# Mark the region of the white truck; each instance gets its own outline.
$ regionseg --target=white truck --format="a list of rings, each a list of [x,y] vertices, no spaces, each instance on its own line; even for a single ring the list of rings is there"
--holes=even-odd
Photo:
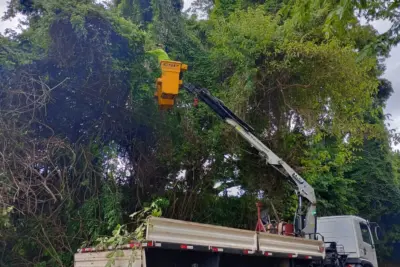
[[[205,224],[195,223],[162,218],[151,217],[147,222],[146,240],[139,243],[135,242],[125,246],[124,256],[116,258],[114,266],[123,267],[128,267],[130,263],[134,267],[217,267],[221,266],[232,267],[243,267],[272,266],[289,267],[292,262],[299,266],[308,266],[313,262],[322,262],[325,256],[325,247],[322,241],[251,231]],[[107,256],[111,251],[99,251],[95,248],[80,249],[75,256],[75,267],[104,267],[110,260]]]
[[[278,224],[276,234],[266,233],[266,229],[259,216],[256,231],[251,231],[159,218],[151,218],[148,223],[146,241],[141,243],[128,244],[127,247],[137,247],[132,252],[135,259],[133,266],[154,267],[247,267],[267,266],[286,267],[378,267],[375,247],[372,235],[371,224],[361,218],[353,216],[317,217],[316,208],[317,201],[313,187],[309,184],[284,161],[275,154],[255,136],[253,129],[236,115],[218,99],[213,96],[207,89],[184,84],[183,88],[200,99],[212,109],[223,121],[229,125],[253,147],[257,150],[262,158],[285,177],[293,187],[298,197],[298,204],[296,213],[294,217],[294,231],[289,232],[291,236],[285,236],[282,224]],[[183,83],[181,79],[182,71],[187,70],[187,65],[177,61],[161,61],[162,76],[157,81],[157,89],[156,96],[161,107],[172,107],[176,96]],[[80,252],[90,252],[75,255],[75,267],[92,266],[103,266],[107,252],[91,253],[94,249],[85,249]],[[121,258],[117,266],[129,266],[128,258]]]
[[[325,241],[273,234],[183,221],[163,218],[149,217],[145,241],[127,244],[119,248],[124,254],[116,257],[113,266],[118,267],[254,267],[272,266],[277,267],[377,267],[376,255],[371,231],[368,222],[356,216],[339,216],[337,217],[322,217],[318,219],[318,227],[324,235]],[[82,248],[75,254],[74,267],[104,267],[111,262],[109,256],[115,248],[107,250],[96,248]]]

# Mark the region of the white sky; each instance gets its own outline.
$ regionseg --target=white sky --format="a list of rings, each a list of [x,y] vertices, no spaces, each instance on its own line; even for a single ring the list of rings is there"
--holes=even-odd
[[[390,56],[386,61],[386,66],[387,68],[384,77],[391,81],[394,89],[394,93],[387,103],[386,113],[388,113],[392,115],[390,123],[392,128],[400,129],[400,105],[397,103],[400,103],[400,46],[396,46],[398,47],[393,48],[390,54]],[[3,33],[5,29],[9,28],[13,28],[15,29],[18,24],[18,20],[22,18],[19,17],[12,20],[0,21],[0,32]],[[385,32],[390,26],[390,22],[384,21],[376,21],[371,24],[380,32]],[[8,0],[0,0],[0,12],[1,16],[4,14]],[[194,0],[184,0],[184,9],[187,9]]]
[[[0,32],[3,33],[4,33],[5,29],[10,28],[16,28],[16,27],[18,23],[18,19],[13,19],[15,20],[0,21]],[[0,17],[2,17],[3,16],[5,11],[6,11],[6,5],[8,1],[6,0],[0,0]]]
[[[184,0],[184,10],[190,7],[191,3],[195,1],[193,0]]]
[[[390,57],[386,61],[386,71],[383,76],[393,83],[394,91],[394,95],[389,99],[387,107],[387,112],[392,114],[394,120],[397,116],[398,122],[397,126],[400,127],[400,106],[396,105],[396,103],[400,98],[400,76],[398,75],[400,70],[400,47],[399,45],[391,49]],[[386,31],[390,28],[391,24],[389,21],[378,20],[371,23],[378,32],[382,33]]]
[[[400,107],[399,103],[400,99],[400,45],[398,45],[392,49],[390,53],[390,57],[386,59],[385,63],[386,67],[386,70],[383,76],[387,79],[392,82],[393,87],[394,91],[393,95],[389,98],[385,112],[391,115],[391,117],[388,122],[390,125],[389,129],[395,129],[400,132]],[[378,32],[382,33],[386,31],[390,28],[391,24],[389,21],[378,20],[371,23]],[[392,148],[400,151],[400,144]]]

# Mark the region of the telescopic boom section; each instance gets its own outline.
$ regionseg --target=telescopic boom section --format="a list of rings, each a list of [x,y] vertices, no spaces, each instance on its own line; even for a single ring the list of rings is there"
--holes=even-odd
[[[253,128],[243,121],[228,108],[224,105],[222,101],[215,97],[206,89],[187,84],[183,84],[183,88],[196,96],[203,102],[209,106],[218,116],[228,124],[248,142],[253,147],[259,151],[261,157],[265,159],[267,163],[273,167],[289,180],[289,182],[293,185],[298,196],[298,206],[295,219],[296,234],[303,235],[312,238],[316,238],[316,199],[314,189],[298,174],[285,162],[274,153],[253,134]],[[159,98],[162,98],[163,90],[167,91],[169,90],[158,83],[158,94]],[[308,201],[306,210],[304,213],[303,201],[304,197]],[[182,85],[182,81],[179,79],[174,80],[177,86]],[[163,62],[161,66],[164,76],[167,69],[163,69]],[[164,101],[162,104],[159,100],[159,105],[165,109]]]

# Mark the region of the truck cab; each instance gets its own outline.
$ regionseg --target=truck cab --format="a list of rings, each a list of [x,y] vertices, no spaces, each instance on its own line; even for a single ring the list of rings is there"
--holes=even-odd
[[[319,217],[317,223],[317,232],[324,237],[324,242],[335,242],[339,248],[342,248],[342,253],[347,254],[346,266],[357,267],[378,267],[376,252],[373,235],[372,234],[376,231],[372,231],[370,224],[367,220],[356,216],[332,216],[328,217]]]

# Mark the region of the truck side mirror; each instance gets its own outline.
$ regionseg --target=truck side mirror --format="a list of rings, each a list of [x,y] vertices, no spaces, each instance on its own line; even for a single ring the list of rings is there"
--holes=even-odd
[[[381,241],[383,238],[383,234],[381,229],[379,225],[376,225],[374,228],[374,232],[376,240],[377,241]]]
[[[377,223],[370,223],[371,233],[373,234],[375,243],[379,243],[379,241],[383,240],[383,235],[382,231],[380,227]]]

